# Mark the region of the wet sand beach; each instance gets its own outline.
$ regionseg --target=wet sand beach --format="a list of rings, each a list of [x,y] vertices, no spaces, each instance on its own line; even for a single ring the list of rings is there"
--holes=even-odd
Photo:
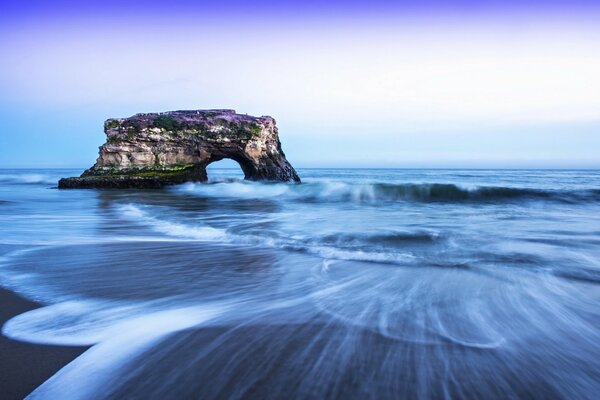
[[[30,393],[65,365],[85,351],[86,347],[69,347],[38,345],[12,340],[1,334],[0,339],[0,396],[3,400],[22,399]],[[5,289],[0,289],[0,326],[14,316],[39,307],[39,304],[29,301]]]

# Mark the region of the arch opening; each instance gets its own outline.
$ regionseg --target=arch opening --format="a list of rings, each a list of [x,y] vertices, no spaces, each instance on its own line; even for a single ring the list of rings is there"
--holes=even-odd
[[[247,178],[247,174],[244,170],[242,164],[235,160],[230,158],[214,159],[206,166],[206,171],[208,182],[219,182],[237,180],[242,180]]]

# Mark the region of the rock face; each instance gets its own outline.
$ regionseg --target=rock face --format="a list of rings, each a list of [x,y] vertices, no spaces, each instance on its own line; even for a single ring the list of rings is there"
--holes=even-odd
[[[107,120],[103,126],[108,140],[101,147],[96,164],[78,177],[60,179],[58,188],[90,188],[95,187],[118,188],[151,188],[191,181],[207,181],[206,167],[211,163],[226,158],[237,160],[247,180],[290,181],[301,182],[297,173],[286,159],[281,147],[275,120],[268,116],[258,117],[236,114],[234,110],[196,110],[146,114],[138,114],[129,118]]]

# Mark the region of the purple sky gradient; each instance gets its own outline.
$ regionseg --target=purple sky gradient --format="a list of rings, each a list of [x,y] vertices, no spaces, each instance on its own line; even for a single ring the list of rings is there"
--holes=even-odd
[[[159,12],[187,13],[192,10],[203,12],[207,10],[226,10],[230,12],[238,11],[244,14],[252,10],[279,12],[303,12],[334,11],[342,14],[374,10],[420,12],[438,12],[459,11],[468,13],[486,11],[511,10],[521,12],[525,10],[534,10],[538,12],[551,9],[573,10],[582,9],[598,9],[598,2],[591,0],[527,0],[479,1],[467,0],[458,1],[436,0],[392,1],[388,0],[354,1],[347,0],[329,1],[310,1],[306,0],[288,1],[265,0],[257,1],[205,1],[183,0],[159,1],[127,1],[111,0],[82,2],[74,0],[55,0],[51,2],[40,0],[30,0],[26,2],[5,2],[2,6],[3,10],[19,13],[37,11],[46,15],[53,13],[84,13],[91,12],[95,13],[105,10],[109,11]]]
[[[13,25],[37,21],[63,21],[75,18],[104,21],[130,19],[142,19],[161,20],[170,19],[174,23],[178,20],[211,18],[223,21],[229,19],[249,19],[267,20],[275,18],[287,21],[317,21],[322,20],[336,22],[391,20],[404,21],[411,19],[433,23],[440,18],[484,18],[491,20],[517,21],[522,20],[542,20],[548,17],[577,20],[581,19],[592,20],[600,14],[600,2],[589,0],[560,0],[452,1],[431,0],[421,1],[266,1],[199,1],[183,0],[161,1],[118,1],[114,0],[96,1],[50,1],[35,0],[24,2],[3,2],[0,6],[0,19],[4,24]]]
[[[0,150],[0,166],[89,166],[94,160],[97,146],[103,142],[102,120],[142,112],[198,108],[231,108],[252,114],[271,114],[277,118],[288,157],[299,166],[347,166],[600,167],[600,113],[600,4],[591,1],[417,2],[201,2],[181,1],[159,2],[31,2],[0,5]]]

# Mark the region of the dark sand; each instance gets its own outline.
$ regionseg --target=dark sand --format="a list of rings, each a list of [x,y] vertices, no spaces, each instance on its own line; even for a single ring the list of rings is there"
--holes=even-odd
[[[0,399],[4,400],[17,399],[22,399],[30,393],[64,366],[85,351],[86,347],[70,347],[52,346],[31,344],[12,340],[0,334]],[[7,320],[14,316],[39,307],[36,303],[26,300],[11,292],[0,288],[0,326],[4,324]]]

